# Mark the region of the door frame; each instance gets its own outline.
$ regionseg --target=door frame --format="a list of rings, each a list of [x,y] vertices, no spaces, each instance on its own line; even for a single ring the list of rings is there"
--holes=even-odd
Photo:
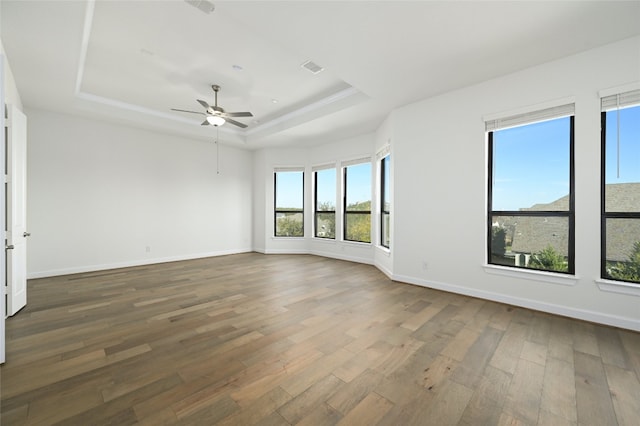
[[[6,135],[5,120],[6,109],[5,104],[4,81],[4,55],[0,53],[0,127],[1,131],[0,142],[0,164],[3,170],[6,163],[5,154]],[[0,286],[0,364],[5,363],[5,329],[6,307],[6,285],[5,278]],[[4,223],[6,223],[6,214],[5,195],[6,189],[5,185],[6,177],[5,172],[1,172],[2,180],[0,186],[0,224],[4,224],[0,228],[0,240],[4,246],[6,239],[6,235]],[[4,255],[0,255],[0,277],[7,277],[6,276],[6,250],[3,251]]]

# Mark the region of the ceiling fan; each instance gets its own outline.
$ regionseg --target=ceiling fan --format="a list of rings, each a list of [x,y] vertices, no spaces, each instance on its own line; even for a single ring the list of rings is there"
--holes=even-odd
[[[200,125],[213,125],[218,127],[227,122],[241,128],[246,128],[247,125],[229,118],[232,117],[253,117],[252,112],[226,112],[223,108],[218,106],[217,96],[221,86],[215,85],[211,85],[212,88],[215,93],[215,104],[212,106],[205,101],[198,99],[196,100],[205,108],[205,112],[199,112],[172,108],[171,111],[176,111],[196,114],[205,115],[205,121]]]

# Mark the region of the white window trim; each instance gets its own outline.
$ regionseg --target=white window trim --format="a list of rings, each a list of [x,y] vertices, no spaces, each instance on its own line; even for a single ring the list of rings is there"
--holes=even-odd
[[[503,120],[510,117],[532,114],[534,114],[538,111],[542,111],[559,107],[576,103],[575,97],[566,97],[532,105],[516,108],[501,112],[482,115],[482,120],[486,127],[488,122],[493,122]],[[528,121],[529,124],[537,120]],[[554,118],[560,118],[558,116]]]
[[[617,109],[617,108],[636,107],[640,105],[640,82],[598,91],[601,102],[601,111],[605,112]],[[640,296],[640,284],[627,281],[620,281],[603,278],[599,278],[594,281],[601,291],[616,293],[635,296]]]
[[[575,286],[580,279],[577,275],[569,275],[551,272],[520,268],[516,268],[489,264],[484,264],[483,267],[486,272],[491,274],[516,278],[536,281],[567,286]]]
[[[640,284],[637,284],[629,282],[617,281],[599,278],[599,279],[594,280],[596,284],[601,291],[623,294],[628,295],[636,296],[640,297]]]

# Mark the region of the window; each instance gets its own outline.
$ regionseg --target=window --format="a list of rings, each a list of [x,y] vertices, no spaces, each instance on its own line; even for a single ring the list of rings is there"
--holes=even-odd
[[[635,283],[640,283],[640,90],[602,98],[602,172],[601,199],[602,221],[601,274],[602,278]]]
[[[386,155],[380,162],[380,199],[380,210],[381,214],[380,219],[380,244],[386,248],[390,248],[390,156]]]
[[[371,162],[349,162],[343,167],[344,179],[344,240],[371,243]]]
[[[573,166],[574,105],[571,104],[488,122],[488,196],[487,251],[488,263],[506,266],[574,274],[574,177]]]
[[[314,229],[314,237],[321,238],[335,239],[336,219],[336,168],[327,168],[325,169],[316,169],[314,172],[314,183],[315,187],[314,194],[315,198],[314,203],[315,208]]]
[[[304,237],[304,172],[300,170],[276,170],[274,174],[274,199],[275,204],[274,227],[276,237]]]

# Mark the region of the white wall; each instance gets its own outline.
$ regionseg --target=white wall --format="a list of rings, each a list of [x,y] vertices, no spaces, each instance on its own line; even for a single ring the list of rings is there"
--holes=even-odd
[[[19,94],[17,88],[15,81],[9,62],[4,50],[1,39],[0,40],[0,55],[5,56],[4,65],[4,91],[5,103],[10,104],[17,106],[20,110],[24,112],[23,105]]]
[[[399,280],[487,298],[640,330],[640,297],[600,291],[594,280],[599,277],[600,251],[600,138],[599,91],[640,80],[640,38],[634,38],[543,65],[404,107],[393,114],[394,206],[394,276]],[[512,111],[563,98],[575,99],[576,273],[578,279],[565,285],[554,283],[543,273],[522,273],[511,276],[494,275],[484,270],[486,246],[486,148],[483,115]]]
[[[28,252],[28,275],[35,277],[248,251],[252,249],[252,153],[220,145],[220,174],[216,173],[216,145],[107,123],[29,108],[28,183],[28,223],[31,234]]]

